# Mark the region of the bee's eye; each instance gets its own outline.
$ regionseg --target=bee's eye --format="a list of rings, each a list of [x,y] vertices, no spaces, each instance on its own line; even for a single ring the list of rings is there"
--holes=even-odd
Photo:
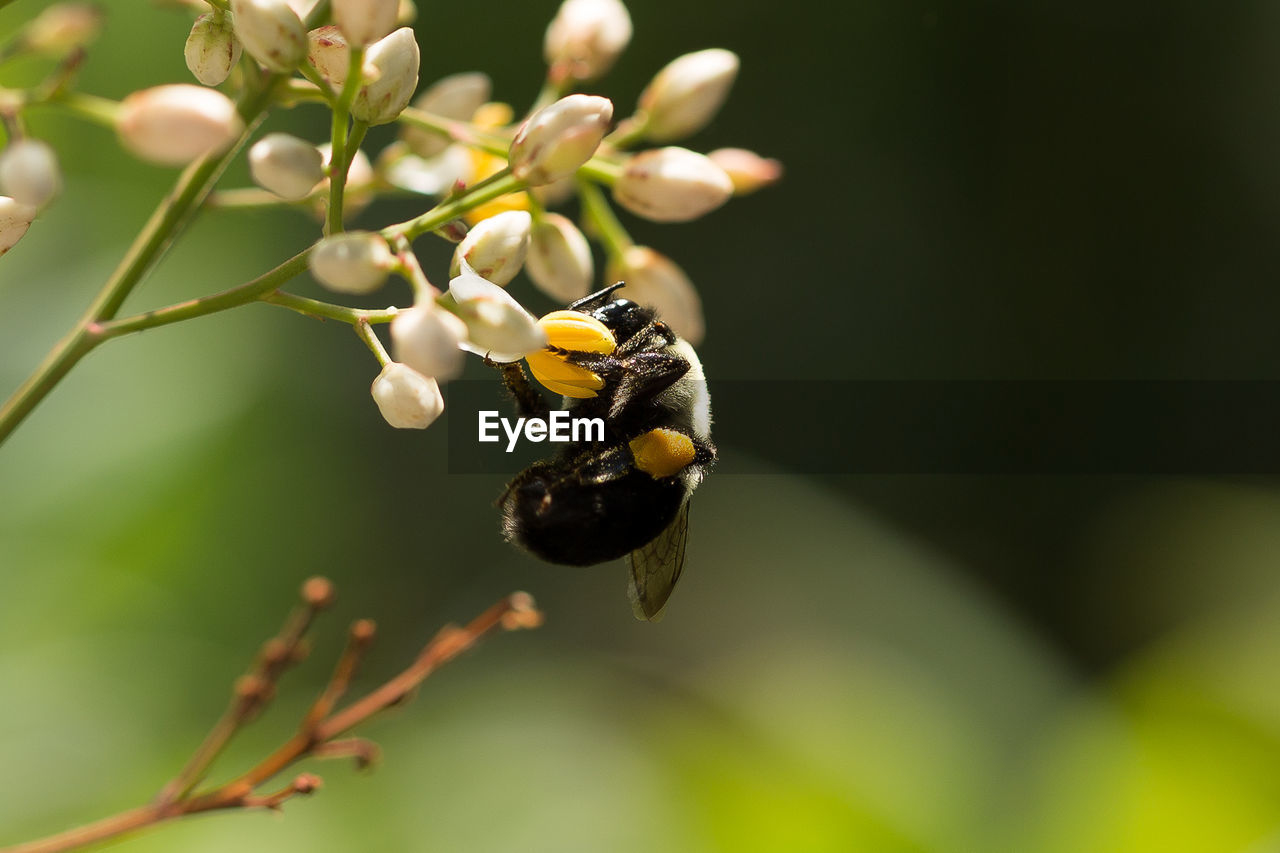
[[[628,442],[635,461],[635,467],[649,474],[656,479],[671,476],[682,470],[692,462],[696,453],[692,440],[687,436],[675,430],[664,428],[658,428],[645,433]]]
[[[546,333],[549,346],[562,350],[607,355],[616,350],[616,340],[610,330],[600,321],[589,315],[573,310],[562,310],[549,313],[537,321]],[[596,392],[603,387],[604,381],[592,370],[567,362],[563,356],[549,349],[529,354],[526,359],[534,378],[554,393],[573,398],[588,398],[596,396]]]

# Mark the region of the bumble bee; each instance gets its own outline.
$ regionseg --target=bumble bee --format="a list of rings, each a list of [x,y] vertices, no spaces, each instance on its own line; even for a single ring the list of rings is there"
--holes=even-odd
[[[550,346],[525,358],[536,381],[565,398],[564,406],[574,418],[600,418],[604,424],[604,441],[566,443],[554,457],[534,463],[511,481],[498,501],[507,540],[552,563],[587,566],[626,556],[630,570],[629,594],[637,619],[658,620],[684,565],[690,496],[709,471],[717,453],[710,440],[710,404],[701,364],[692,347],[678,336],[649,309],[611,294],[624,283],[619,282],[540,319]],[[517,363],[497,365],[523,416],[546,417],[550,408]]]

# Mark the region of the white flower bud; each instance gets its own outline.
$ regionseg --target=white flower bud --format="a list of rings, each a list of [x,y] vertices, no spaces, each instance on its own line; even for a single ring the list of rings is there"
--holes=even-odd
[[[425,429],[441,415],[444,409],[443,396],[436,380],[422,375],[404,364],[392,362],[385,365],[372,384],[371,393],[382,415],[390,426],[400,429]]]
[[[414,108],[445,118],[468,121],[491,96],[491,79],[483,72],[464,72],[445,77],[430,86],[412,102]],[[418,127],[406,126],[400,135],[418,157],[428,158],[441,154],[451,143],[447,137]]]
[[[197,18],[186,41],[185,50],[185,59],[188,68],[199,82],[208,86],[216,86],[224,82],[241,55],[241,46],[234,33],[229,16],[224,14],[206,13]]]
[[[46,142],[25,138],[15,141],[0,153],[0,191],[11,197],[20,204],[36,208],[44,207],[61,189],[62,181],[55,152]]]
[[[140,158],[162,165],[182,165],[210,153],[221,152],[231,145],[243,130],[243,122],[231,100],[216,90],[188,84],[161,85],[133,93],[123,100],[117,119],[117,131],[124,146]]]
[[[18,242],[25,234],[36,215],[35,209],[22,204],[7,196],[0,196],[0,257]]]
[[[479,277],[503,287],[512,280],[523,265],[528,251],[532,219],[528,211],[514,210],[496,214],[477,223],[456,248],[450,271],[451,276],[459,275],[464,261]]]
[[[625,250],[619,262],[611,263],[608,270],[608,280],[624,280],[627,286],[617,291],[616,295],[656,310],[658,317],[670,325],[673,330],[692,345],[700,343],[705,333],[705,325],[700,299],[691,281],[681,268],[670,259],[648,247],[632,246]]]
[[[349,68],[349,49],[345,38],[335,25],[327,25],[308,31],[308,61],[327,82],[336,89],[341,89]]]
[[[294,201],[307,197],[325,177],[323,155],[316,147],[302,139],[283,133],[272,133],[264,137],[251,147],[248,157],[252,178],[257,184],[284,199]]]
[[[345,36],[349,45],[367,46],[387,36],[396,26],[399,10],[399,0],[332,0],[331,6],[333,21]]]
[[[367,80],[357,94],[351,108],[351,115],[372,125],[383,124],[395,120],[408,104],[418,84],[420,55],[413,29],[402,27],[369,47],[366,56],[366,64],[376,69],[376,77]]]
[[[680,147],[668,147],[639,153],[629,159],[613,188],[613,197],[622,206],[638,215],[656,222],[681,222],[693,220],[721,206],[732,196],[734,188],[731,180],[723,170],[704,155]]]
[[[297,12],[284,0],[231,0],[235,31],[244,48],[256,60],[270,71],[285,72],[293,70],[307,55],[307,33]]]
[[[97,37],[104,16],[102,10],[96,6],[88,3],[55,3],[39,13],[25,28],[24,35],[25,46],[36,52],[48,54],[63,54],[73,49],[84,46]]]
[[[722,49],[707,49],[678,57],[658,72],[640,96],[639,109],[648,116],[644,124],[646,137],[654,141],[663,142],[685,137],[703,128],[714,118],[727,96],[739,70],[739,59],[733,52]]]
[[[546,184],[570,176],[594,154],[609,127],[613,112],[612,102],[603,97],[575,94],[561,99],[531,115],[516,132],[509,153],[509,161],[513,175],[532,186]]]
[[[397,261],[385,240],[379,235],[371,232],[353,231],[327,237],[320,241],[309,255],[308,264],[313,275],[321,284],[334,291],[355,294],[369,293],[380,287]]]
[[[781,179],[783,171],[782,163],[775,159],[762,157],[751,151],[739,148],[721,148],[706,155],[726,172],[734,186],[734,193],[739,196],[752,193]]]
[[[566,304],[586,296],[594,276],[594,267],[590,246],[586,238],[571,220],[559,214],[547,212],[533,228],[526,265],[528,275],[540,290],[555,300]]]
[[[630,41],[632,34],[632,22],[625,6],[620,0],[565,0],[547,29],[544,40],[544,53],[547,63],[570,78],[580,80],[589,80],[600,76],[609,70]]]
[[[536,319],[502,288],[480,277],[464,263],[462,273],[451,280],[449,291],[458,305],[458,313],[466,325],[469,339],[463,347],[498,362],[514,362],[545,347],[547,343],[546,333],[538,324]]]
[[[426,302],[398,312],[391,324],[391,335],[395,359],[408,365],[420,374],[444,381],[454,378],[461,374],[464,364],[464,353],[462,347],[468,336],[468,329],[461,319],[431,302]]]

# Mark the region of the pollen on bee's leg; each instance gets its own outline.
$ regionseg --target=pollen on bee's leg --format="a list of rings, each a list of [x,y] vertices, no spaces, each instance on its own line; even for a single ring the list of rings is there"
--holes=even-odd
[[[599,320],[582,312],[570,310],[559,310],[548,313],[538,321],[538,325],[546,332],[550,346],[571,351],[601,354],[610,354],[617,348],[616,340],[611,330]]]
[[[534,378],[551,392],[572,398],[583,399],[597,396],[597,391],[604,387],[604,380],[591,370],[568,362],[563,356],[549,350],[529,354],[525,359]]]
[[[675,430],[664,428],[657,428],[630,440],[629,445],[635,460],[635,466],[656,479],[673,476],[694,461],[696,450],[691,439],[687,436]]]
[[[566,357],[575,352],[608,355],[616,349],[616,340],[611,332],[602,322],[584,313],[570,310],[550,312],[539,320],[538,324],[547,334],[548,348],[525,357],[530,370],[536,380],[553,392],[569,397],[581,399],[594,397],[604,385],[603,379],[592,370],[569,362]]]

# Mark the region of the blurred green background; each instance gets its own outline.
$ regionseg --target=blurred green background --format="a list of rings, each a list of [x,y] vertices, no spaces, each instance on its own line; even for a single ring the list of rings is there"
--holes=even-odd
[[[0,451],[0,843],[17,842],[144,802],[181,764],[222,707],[229,686],[314,572],[334,578],[341,595],[308,664],[287,678],[277,707],[239,739],[217,771],[228,776],[285,736],[326,675],[347,620],[374,616],[382,634],[361,686],[399,670],[441,623],[464,620],[514,588],[532,591],[549,617],[542,630],[494,638],[432,679],[413,703],[366,728],[386,753],[373,775],[318,764],[326,789],[277,815],[233,813],[163,827],[119,845],[124,850],[967,851],[1280,851],[1280,498],[1272,480],[1120,477],[712,476],[696,495],[687,572],[661,625],[636,624],[625,601],[622,565],[582,570],[543,565],[502,543],[492,505],[504,478],[447,474],[445,425],[410,434],[388,430],[367,395],[376,366],[347,329],[254,306],[111,343],[80,365]],[[786,182],[685,227],[628,221],[636,238],[674,257],[700,285],[710,328],[702,359],[718,379],[1275,378],[1280,256],[1280,7],[1272,3],[859,2],[850,4],[633,2],[635,41],[599,90],[626,111],[649,76],[677,53],[714,45],[739,51],[744,68],[721,118],[690,145],[750,147],[787,163]],[[128,160],[108,133],[44,110],[30,124],[61,153],[67,190],[0,265],[0,386],[14,388],[81,311],[174,176]],[[539,88],[541,34],[557,3],[443,4],[422,2],[423,82],[463,69],[490,72],[498,97],[523,107]],[[308,244],[317,229],[305,216],[279,211],[206,215],[129,305],[145,308],[240,283]],[[110,0],[108,27],[83,70],[82,89],[113,98],[158,82],[186,82],[184,13]],[[319,108],[298,108],[267,125],[323,140],[328,124]],[[786,431],[794,399],[761,399],[759,432]],[[403,200],[370,208],[356,223],[375,227],[420,209]],[[428,274],[443,277],[449,246],[419,241]],[[45,4],[22,0],[0,12],[0,34]],[[520,277],[512,290],[537,311],[549,308]],[[8,84],[37,69],[14,63]],[[727,461],[751,451],[721,445]]]

